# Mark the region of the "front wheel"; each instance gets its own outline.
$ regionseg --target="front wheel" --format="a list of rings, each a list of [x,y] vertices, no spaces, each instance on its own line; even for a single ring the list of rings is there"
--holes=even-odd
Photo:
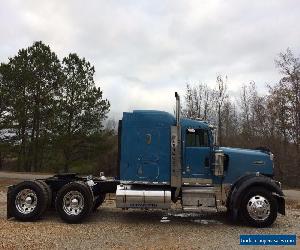
[[[252,188],[246,192],[241,202],[241,206],[239,211],[239,215],[243,221],[255,227],[267,227],[273,224],[277,217],[278,206],[276,198],[272,194],[271,192],[264,188]]]
[[[83,182],[72,182],[67,184],[61,188],[57,195],[55,204],[57,212],[58,212],[62,220],[68,223],[78,223],[88,216],[93,206],[93,196],[92,192],[88,186]]]

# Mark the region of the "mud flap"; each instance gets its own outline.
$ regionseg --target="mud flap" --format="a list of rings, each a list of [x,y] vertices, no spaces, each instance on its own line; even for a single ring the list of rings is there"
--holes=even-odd
[[[285,209],[285,201],[284,196],[281,196],[276,193],[273,193],[273,196],[277,199],[278,207],[278,213],[283,214],[281,215],[285,215],[286,214]]]
[[[11,193],[12,191],[15,186],[13,185],[12,185],[8,187],[7,196],[7,219],[12,218],[13,216],[11,212],[12,208],[11,207],[12,202],[11,198],[12,200]]]

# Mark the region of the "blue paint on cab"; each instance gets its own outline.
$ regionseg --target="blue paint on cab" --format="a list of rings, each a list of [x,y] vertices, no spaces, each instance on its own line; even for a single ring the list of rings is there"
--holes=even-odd
[[[176,120],[174,116],[166,112],[151,110],[138,110],[140,111],[127,112],[123,113],[121,137],[120,181],[130,181],[170,183],[171,176],[171,144],[170,140],[171,132],[171,126],[176,126]],[[187,119],[180,119],[182,138],[182,178],[199,178],[212,179],[214,183],[233,183],[240,177],[247,174],[258,172],[269,175],[273,175],[273,163],[268,153],[257,150],[241,149],[237,148],[221,147],[219,149],[223,150],[228,159],[224,175],[222,178],[213,176],[213,154],[214,150],[212,133],[207,123],[202,121]],[[186,140],[187,132],[188,128],[201,129],[207,132],[209,143],[206,147],[190,147],[186,146]]]

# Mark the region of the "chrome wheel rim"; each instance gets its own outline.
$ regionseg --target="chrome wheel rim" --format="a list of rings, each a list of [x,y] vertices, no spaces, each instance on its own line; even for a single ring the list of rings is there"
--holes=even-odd
[[[23,214],[28,214],[34,211],[37,206],[37,196],[35,192],[31,189],[22,189],[17,195],[15,200],[15,204],[17,211]]]
[[[64,196],[63,201],[63,209],[66,214],[71,215],[79,215],[82,211],[84,207],[84,198],[82,194],[80,192],[76,191],[70,191]]]
[[[251,218],[258,221],[263,221],[267,219],[269,217],[270,213],[270,204],[268,200],[264,197],[259,195],[254,195],[256,196],[251,197],[248,202],[247,205],[247,210]]]

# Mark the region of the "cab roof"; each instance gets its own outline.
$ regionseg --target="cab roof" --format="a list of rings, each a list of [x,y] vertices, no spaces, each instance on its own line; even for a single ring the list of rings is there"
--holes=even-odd
[[[145,122],[152,123],[152,122],[156,123],[157,122],[172,126],[176,125],[176,121],[175,116],[169,113],[164,111],[152,110],[133,110],[133,112],[132,113],[128,112],[124,112],[123,115],[123,120],[125,117],[126,121],[130,116],[132,120],[133,116],[139,120],[141,119]],[[204,121],[196,120],[185,118],[181,118],[180,121],[181,126],[187,128],[194,128],[209,129],[209,123],[208,123]]]

